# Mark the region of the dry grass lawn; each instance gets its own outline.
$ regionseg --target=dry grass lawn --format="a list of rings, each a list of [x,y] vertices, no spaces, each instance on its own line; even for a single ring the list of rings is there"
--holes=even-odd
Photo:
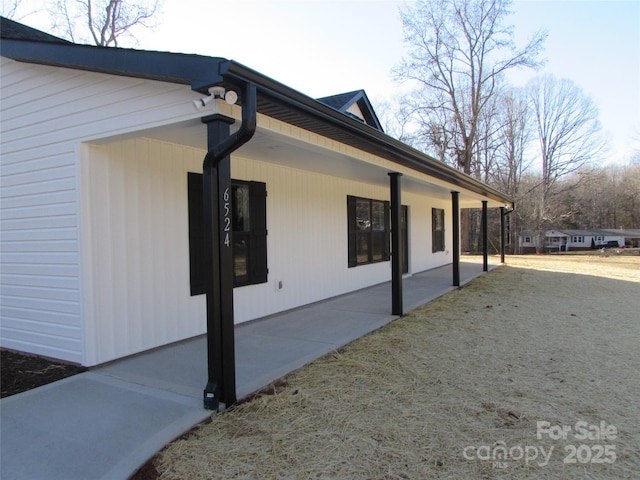
[[[162,479],[462,479],[485,478],[535,479],[639,479],[640,471],[640,256],[528,256],[507,258],[508,264],[425,306],[382,329],[286,377],[274,395],[264,395],[217,416],[185,438],[171,443],[155,460]]]

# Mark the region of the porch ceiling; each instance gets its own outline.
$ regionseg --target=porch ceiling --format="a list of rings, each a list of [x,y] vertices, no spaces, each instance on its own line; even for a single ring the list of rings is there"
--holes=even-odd
[[[234,155],[265,162],[337,177],[348,178],[361,182],[388,187],[389,181],[388,172],[399,171],[404,173],[402,180],[402,191],[426,195],[443,200],[451,200],[451,190],[460,191],[460,208],[480,208],[483,196],[429,177],[417,171],[413,176],[402,167],[395,169],[373,164],[343,153],[332,150],[307,142],[258,126],[255,134],[249,142],[236,151]],[[206,150],[207,146],[206,126],[198,118],[187,121],[142,132],[137,135]],[[489,207],[505,206],[490,199]]]

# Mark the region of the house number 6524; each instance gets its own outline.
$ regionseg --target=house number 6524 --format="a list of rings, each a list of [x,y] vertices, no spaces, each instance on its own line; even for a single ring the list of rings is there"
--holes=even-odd
[[[224,202],[224,213],[223,217],[224,229],[224,245],[228,247],[230,246],[231,217],[230,214],[231,213],[230,206],[230,189],[227,187],[224,192],[223,198]]]

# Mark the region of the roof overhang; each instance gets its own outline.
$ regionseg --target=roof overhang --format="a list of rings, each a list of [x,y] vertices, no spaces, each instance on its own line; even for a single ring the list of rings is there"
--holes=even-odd
[[[266,115],[362,150],[442,181],[450,185],[452,190],[458,188],[470,191],[499,204],[513,208],[513,199],[476,179],[433,158],[357,120],[343,114],[301,93],[233,61],[221,64],[221,75],[230,83],[252,82],[258,86],[258,111]]]
[[[451,191],[468,191],[490,201],[493,206],[500,205],[513,208],[513,199],[476,179],[457,170],[393,138],[314,99],[232,60],[206,56],[71,44],[31,41],[20,39],[2,38],[0,54],[17,61],[188,85],[195,91],[206,94],[210,86],[217,85],[239,89],[247,81],[257,86],[258,101],[257,108],[259,113],[372,154],[445,183]]]

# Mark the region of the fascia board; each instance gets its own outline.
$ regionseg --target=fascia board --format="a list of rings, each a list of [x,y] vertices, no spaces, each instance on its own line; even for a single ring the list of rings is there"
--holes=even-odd
[[[370,152],[382,156],[399,164],[442,180],[457,188],[465,189],[495,201],[509,205],[513,208],[514,201],[508,196],[463,173],[367,125],[353,119],[303,94],[234,61],[229,61],[221,64],[220,74],[231,81],[243,82],[248,81],[256,84],[260,96],[302,113],[307,116],[349,133],[366,143]]]
[[[0,55],[18,61],[123,76],[191,85],[196,89],[204,85],[209,86],[223,81],[218,74],[219,65],[224,59],[197,55],[162,52],[84,45],[26,41],[11,39],[3,39],[0,45]]]

